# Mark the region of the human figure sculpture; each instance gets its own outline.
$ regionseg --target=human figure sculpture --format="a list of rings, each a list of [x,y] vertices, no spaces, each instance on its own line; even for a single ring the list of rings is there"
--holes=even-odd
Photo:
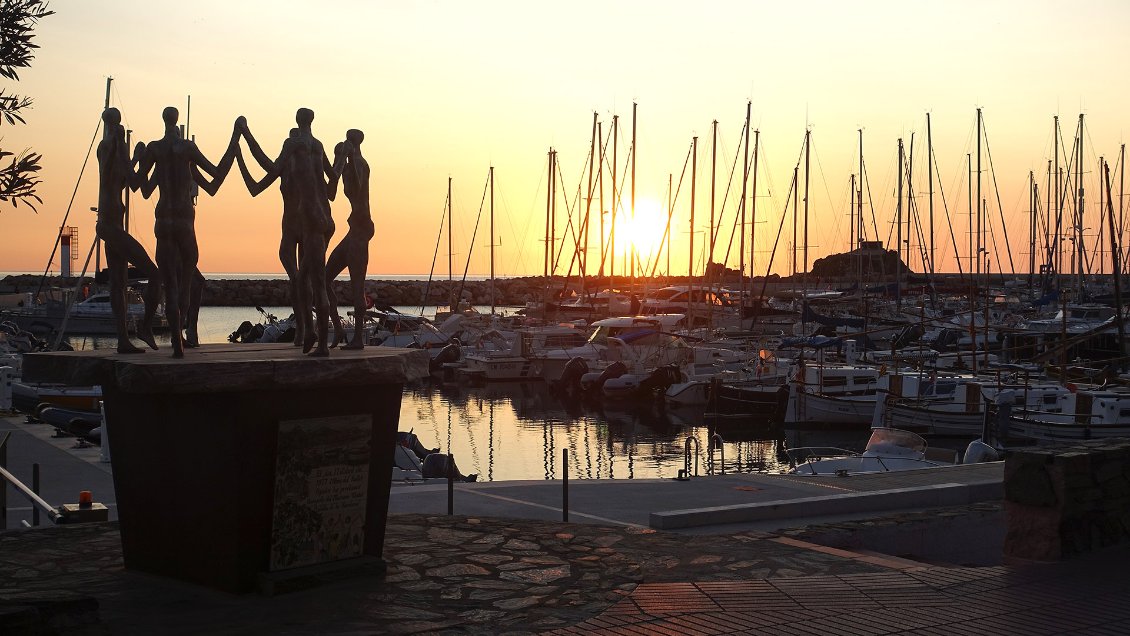
[[[173,356],[179,358],[184,356],[185,341],[183,332],[185,313],[191,306],[193,278],[197,271],[199,251],[195,233],[195,198],[197,185],[214,197],[230,169],[238,148],[238,131],[234,130],[227,149],[218,166],[211,163],[199,150],[194,142],[182,139],[178,125],[179,111],[174,107],[167,107],[161,113],[166,129],[163,137],[146,145],[138,144],[135,154],[141,153],[138,171],[142,193],[147,199],[156,188],[161,191],[155,207],[156,255],[165,288],[165,307],[172,337]],[[204,178],[201,170],[211,178]]]
[[[118,338],[117,349],[118,353],[142,353],[145,349],[138,348],[129,340],[127,320],[128,306],[126,295],[128,283],[128,266],[131,262],[148,280],[144,296],[145,309],[141,323],[136,326],[136,337],[154,350],[158,348],[153,335],[152,326],[155,312],[160,301],[161,281],[160,272],[141,244],[127,232],[124,226],[125,205],[123,196],[126,186],[137,185],[125,139],[125,130],[121,123],[121,114],[117,108],[107,108],[102,115],[104,135],[98,146],[96,154],[99,164],[99,195],[97,211],[96,234],[105,245],[110,284],[110,297]]]
[[[252,178],[241,153],[237,152],[236,159],[249,192],[255,197],[278,178],[284,202],[283,237],[280,246],[280,257],[291,281],[292,302],[296,311],[296,344],[301,343],[304,352],[316,356],[328,356],[329,299],[324,282],[327,245],[335,229],[329,205],[335,194],[337,178],[321,142],[312,135],[313,110],[301,107],[296,113],[297,127],[283,144],[280,154],[273,161],[264,153],[247,126],[245,117],[237,118],[237,127],[247,141],[250,152],[267,174],[258,182]],[[316,324],[310,310],[312,304],[317,316]],[[297,249],[297,268],[295,264],[295,245]]]
[[[347,132],[346,140],[335,147],[334,174],[340,175],[343,191],[352,206],[347,222],[350,229],[331,253],[327,261],[325,280],[334,326],[334,345],[345,339],[332,282],[342,271],[348,268],[354,308],[354,331],[351,341],[342,349],[362,349],[364,345],[363,323],[366,306],[364,288],[368,259],[368,245],[374,234],[374,226],[371,216],[369,194],[369,165],[359,149],[365,135],[360,130],[352,129]]]

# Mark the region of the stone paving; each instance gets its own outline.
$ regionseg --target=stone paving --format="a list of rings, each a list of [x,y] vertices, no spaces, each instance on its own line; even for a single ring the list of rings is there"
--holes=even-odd
[[[629,595],[642,583],[742,581],[822,575],[830,576],[885,571],[890,565],[831,550],[821,551],[765,533],[689,536],[643,529],[505,519],[412,515],[391,515],[385,553],[389,568],[385,578],[362,574],[337,577],[310,588],[270,597],[255,595],[236,596],[123,570],[117,523],[56,527],[0,533],[0,632],[18,624],[13,617],[33,606],[51,624],[65,624],[67,634],[325,634],[523,634],[572,627],[595,617]]]

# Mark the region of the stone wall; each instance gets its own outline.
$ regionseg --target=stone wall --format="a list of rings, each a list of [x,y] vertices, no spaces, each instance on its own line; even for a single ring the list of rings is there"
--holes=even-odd
[[[1038,560],[1058,560],[1120,543],[1130,542],[1130,439],[1109,439],[1045,447],[1024,448],[1011,452],[1006,459],[1004,482],[1007,525],[1004,552],[1007,557]]]

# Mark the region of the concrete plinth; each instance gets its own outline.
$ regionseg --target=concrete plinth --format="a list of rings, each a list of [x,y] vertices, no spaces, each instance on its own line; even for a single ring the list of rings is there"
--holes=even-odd
[[[112,463],[126,567],[235,592],[252,591],[260,575],[362,559],[368,564],[382,555],[392,462],[403,384],[428,373],[428,357],[425,351],[374,347],[359,351],[332,351],[330,358],[311,358],[290,344],[244,345],[208,345],[187,351],[184,359],[172,359],[166,351],[129,355],[101,351],[44,353],[25,355],[24,378],[31,381],[103,386],[108,431],[113,442]]]

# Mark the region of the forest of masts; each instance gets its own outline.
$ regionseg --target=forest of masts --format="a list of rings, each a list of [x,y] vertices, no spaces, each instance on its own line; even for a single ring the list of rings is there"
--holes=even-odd
[[[612,279],[617,276],[631,286],[639,279],[682,276],[671,268],[672,234],[686,233],[688,283],[710,286],[721,267],[706,264],[736,265],[743,293],[748,278],[770,276],[776,258],[787,258],[788,272],[795,284],[808,286],[811,183],[812,131],[807,127],[783,203],[777,197],[776,210],[757,205],[772,196],[768,185],[758,182],[762,134],[750,126],[751,101],[747,103],[738,149],[728,166],[719,167],[718,121],[712,121],[708,168],[709,206],[701,210],[700,139],[693,135],[679,174],[667,173],[664,229],[654,253],[644,255],[629,239],[617,252],[617,223],[634,220],[636,214],[637,104],[633,103],[629,139],[625,140],[619,115],[613,115],[609,127],[594,111],[588,153],[576,186],[568,187],[556,149],[547,152],[543,276],[561,277],[585,290],[586,279]],[[897,140],[896,204],[892,219],[878,220],[865,154],[863,129],[858,130],[858,168],[849,175],[848,198],[843,204],[849,217],[848,250],[894,242],[900,263],[917,264],[923,274],[935,276],[938,253],[951,249],[958,276],[968,280],[1025,273],[1031,288],[1071,287],[1082,289],[1084,276],[1123,273],[1128,254],[1120,241],[1124,228],[1125,143],[1119,146],[1114,168],[1100,155],[1095,173],[1084,165],[1085,117],[1079,114],[1071,144],[1065,143],[1058,114],[1052,121],[1053,150],[1045,174],[1027,173],[1027,236],[1015,236],[1021,228],[1008,228],[981,108],[977,108],[974,147],[965,157],[965,192],[946,192],[940,181],[929,112],[925,124],[925,167],[915,171],[915,134]],[[494,170],[491,166],[471,240],[473,247],[484,208],[490,206],[490,278],[495,276]],[[446,224],[449,280],[455,276],[450,177],[436,253]],[[766,225],[766,234],[758,244],[758,224]],[[1088,196],[1099,204],[1088,213]],[[885,238],[880,234],[880,222],[888,226]],[[891,272],[896,282],[906,272]],[[681,216],[687,228],[675,228]],[[696,232],[706,238],[696,245]]]

